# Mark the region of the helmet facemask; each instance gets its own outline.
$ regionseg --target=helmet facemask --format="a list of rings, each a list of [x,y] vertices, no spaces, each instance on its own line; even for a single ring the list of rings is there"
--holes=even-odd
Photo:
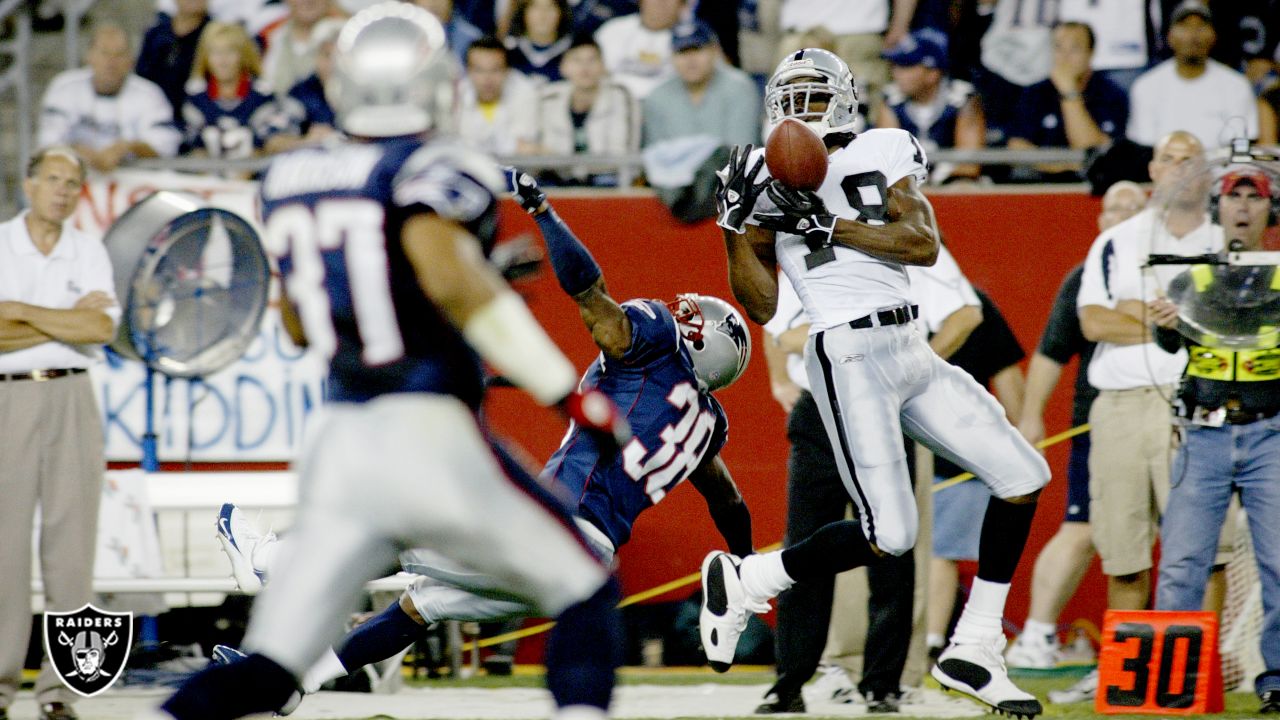
[[[858,97],[852,76],[844,62],[832,53],[818,49],[806,49],[788,57],[780,64],[768,83],[765,96],[766,113],[771,126],[789,118],[804,122],[820,136],[830,134],[856,131],[858,122]],[[814,107],[825,102],[824,107]]]

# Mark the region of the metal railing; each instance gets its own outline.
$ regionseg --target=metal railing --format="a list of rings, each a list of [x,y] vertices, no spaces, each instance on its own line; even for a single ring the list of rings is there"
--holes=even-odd
[[[631,186],[644,170],[642,156],[638,154],[626,155],[583,155],[561,156],[533,155],[502,156],[497,158],[499,162],[526,170],[539,171],[545,170],[602,173],[617,173],[619,187]],[[993,148],[977,150],[937,150],[929,156],[933,163],[947,162],[960,164],[971,163],[994,165],[1022,166],[1055,163],[1082,163],[1085,156],[1084,151],[1065,148],[1043,148],[1024,150]],[[266,168],[270,158],[225,159],[191,156],[170,158],[152,158],[135,161],[129,167],[154,170],[167,170],[202,174],[258,172]]]

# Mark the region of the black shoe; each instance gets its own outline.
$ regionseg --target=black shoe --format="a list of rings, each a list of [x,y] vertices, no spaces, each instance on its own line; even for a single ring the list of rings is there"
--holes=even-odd
[[[78,716],[69,704],[58,702],[51,702],[40,706],[40,720],[78,720]]]
[[[1280,713],[1280,690],[1269,690],[1260,695],[1261,704],[1260,713],[1267,714]]]
[[[901,697],[901,693],[890,692],[882,695],[869,690],[864,696],[866,701],[868,714],[896,713],[900,711]]]
[[[764,702],[755,709],[755,714],[803,713],[807,712],[804,701],[799,691],[785,691],[779,692],[775,686],[764,696]]]
[[[494,655],[487,658],[482,662],[482,666],[488,675],[493,676],[511,676],[513,672],[513,657],[505,655]]]

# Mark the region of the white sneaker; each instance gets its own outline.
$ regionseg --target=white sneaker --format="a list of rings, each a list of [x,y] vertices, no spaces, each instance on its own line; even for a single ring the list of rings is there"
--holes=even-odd
[[[848,672],[844,668],[837,665],[822,664],[817,667],[817,678],[814,682],[814,690],[821,699],[836,703],[851,704],[858,695],[856,686],[852,682]]]
[[[1034,633],[1022,632],[1004,654],[1008,667],[1020,669],[1037,669],[1042,670],[1055,668],[1061,658],[1061,646],[1056,635],[1044,636]]]
[[[1002,653],[1007,641],[1002,633],[983,642],[973,643],[958,643],[953,640],[938,658],[938,663],[931,669],[931,674],[943,687],[966,694],[1002,714],[1031,718],[1044,712],[1041,703],[1032,695],[1020,689],[1009,679]]]
[[[266,579],[266,572],[253,564],[254,553],[259,547],[277,541],[274,533],[261,534],[244,516],[244,512],[231,503],[225,503],[221,508],[216,525],[218,539],[232,566],[232,575],[242,593],[255,594],[260,591]]]
[[[716,672],[725,673],[732,664],[738,639],[746,627],[749,615],[746,609],[745,594],[738,573],[738,558],[728,553],[714,550],[704,558],[701,568],[702,600],[699,623],[702,645],[709,664]]]
[[[1066,704],[1093,701],[1096,696],[1099,678],[1099,671],[1095,668],[1070,687],[1064,690],[1049,691],[1047,695],[1049,701],[1054,704]]]

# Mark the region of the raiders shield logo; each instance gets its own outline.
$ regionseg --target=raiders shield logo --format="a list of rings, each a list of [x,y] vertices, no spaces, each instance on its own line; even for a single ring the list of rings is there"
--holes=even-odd
[[[91,697],[108,689],[120,677],[130,652],[133,633],[133,612],[116,613],[103,611],[89,604],[73,612],[46,612],[43,617],[44,647],[54,669],[65,685],[73,691],[85,697]]]

